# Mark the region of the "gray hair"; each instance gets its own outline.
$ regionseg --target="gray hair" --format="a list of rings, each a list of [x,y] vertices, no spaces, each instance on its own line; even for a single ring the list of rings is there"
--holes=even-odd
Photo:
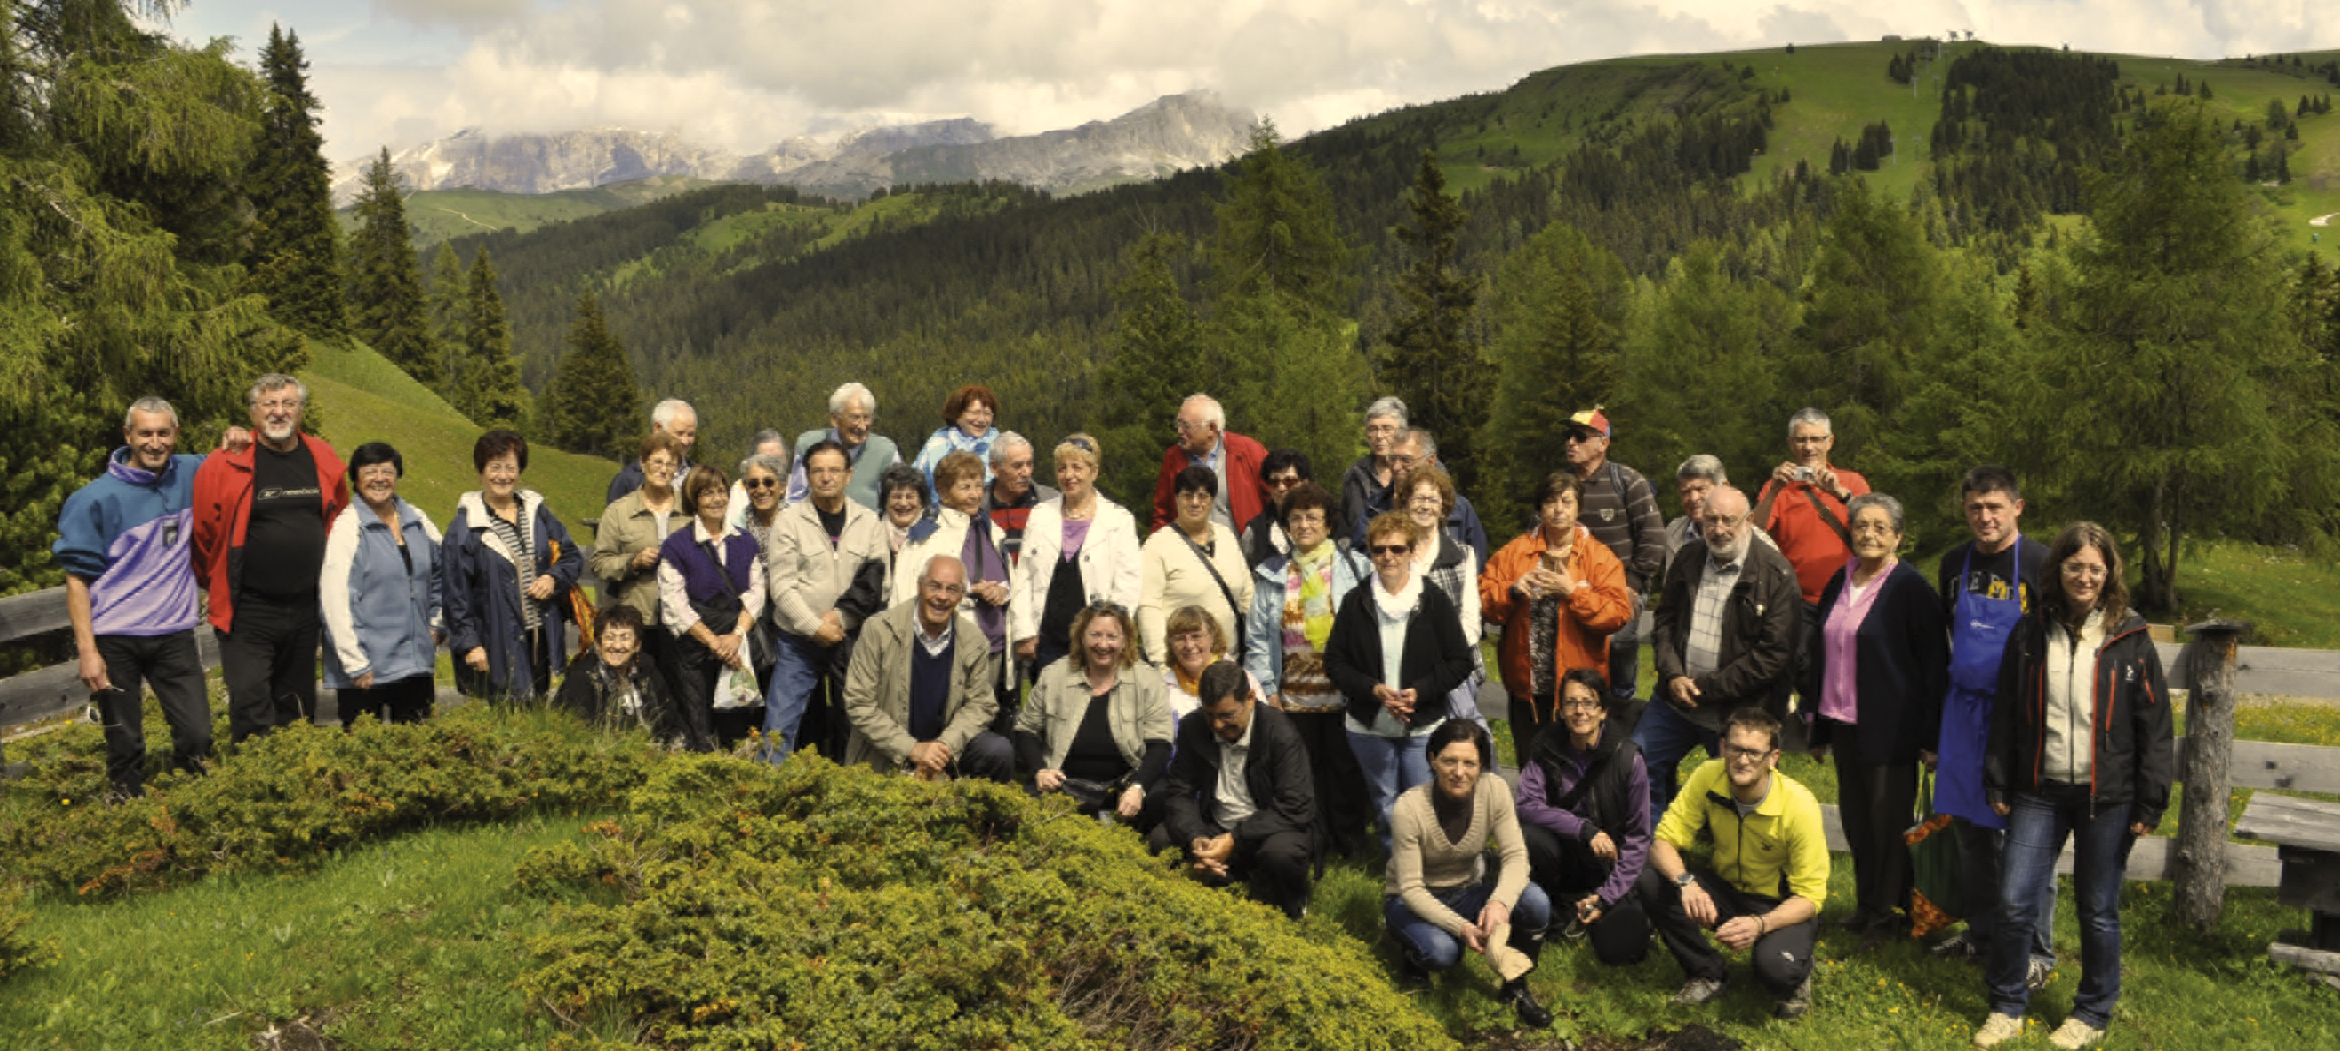
[[[749,456],[741,461],[738,468],[738,477],[743,483],[749,470],[759,468],[767,471],[784,482],[789,478],[792,471],[792,464],[785,454],[756,453]]]
[[[1854,497],[1847,505],[1847,524],[1857,519],[1861,511],[1870,508],[1876,508],[1885,512],[1896,533],[1905,533],[1905,511],[1901,502],[1888,495],[1872,492]]]
[[[778,456],[787,457],[786,437],[776,429],[765,428],[756,432],[751,440],[749,455],[750,460],[758,455],[762,446],[769,444],[780,446]]]
[[[181,423],[174,407],[166,400],[158,396],[149,395],[141,398],[131,404],[125,414],[123,427],[127,430],[134,426],[136,414],[166,414],[170,417],[173,430],[177,430]]]
[[[1703,479],[1717,486],[1727,486],[1728,482],[1724,466],[1719,458],[1710,454],[1695,454],[1682,462],[1676,472],[1677,483],[1698,479]]]
[[[1384,396],[1373,401],[1365,410],[1365,420],[1370,421],[1377,418],[1394,418],[1401,428],[1409,422],[1408,408],[1402,400],[1395,396]]]
[[[837,388],[828,400],[828,410],[831,415],[843,414],[853,400],[859,400],[873,416],[878,412],[878,403],[872,391],[860,382],[848,382]]]
[[[653,427],[664,432],[679,413],[690,412],[696,421],[697,413],[687,401],[671,398],[658,402],[651,411],[651,420]]]
[[[1003,466],[1014,449],[1020,447],[1029,450],[1034,448],[1027,438],[1014,431],[1002,431],[995,438],[989,452],[989,462],[995,466]]]
[[[1793,439],[1795,427],[1817,425],[1822,429],[1823,434],[1832,434],[1832,425],[1828,415],[1815,407],[1808,406],[1795,413],[1788,422],[1788,436]]]
[[[1418,444],[1420,459],[1426,462],[1437,459],[1437,446],[1436,439],[1428,429],[1419,427],[1410,427],[1404,432],[1403,439]]]
[[[305,407],[308,392],[304,384],[293,376],[277,373],[269,373],[258,378],[248,392],[248,407],[257,407],[259,400],[266,394],[290,386],[298,392],[300,403]]]
[[[1218,400],[1207,394],[1195,392],[1181,401],[1181,412],[1187,405],[1201,404],[1204,408],[1205,420],[1222,430],[1226,430],[1226,416],[1223,407]]]

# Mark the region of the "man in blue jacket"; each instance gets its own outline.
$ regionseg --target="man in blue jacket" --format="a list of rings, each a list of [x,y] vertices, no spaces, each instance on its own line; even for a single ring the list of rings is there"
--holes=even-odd
[[[101,713],[108,750],[108,777],[118,797],[140,795],[146,778],[142,688],[152,686],[173,735],[173,768],[194,772],[212,755],[211,719],[194,631],[199,619],[198,590],[190,557],[192,488],[202,456],[174,455],[180,425],[172,405],[157,397],[135,401],[125,416],[126,446],[111,454],[106,473],[77,491],[64,503],[53,551],[66,572],[68,611],[79,656],[79,677]]]

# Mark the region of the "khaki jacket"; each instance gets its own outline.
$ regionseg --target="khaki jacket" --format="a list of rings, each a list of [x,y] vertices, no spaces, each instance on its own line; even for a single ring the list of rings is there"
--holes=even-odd
[[[1090,694],[1086,676],[1077,668],[1078,656],[1068,656],[1042,670],[1016,720],[1015,731],[1032,733],[1040,739],[1047,758],[1043,769],[1061,769],[1088,708]],[[1161,677],[1144,666],[1123,669],[1108,699],[1108,723],[1115,745],[1131,768],[1141,766],[1147,742],[1155,740],[1167,745],[1173,740],[1174,726]]]
[[[659,530],[655,514],[648,507],[640,490],[624,495],[608,505],[595,530],[595,542],[588,568],[602,582],[601,609],[608,610],[620,604],[630,605],[642,614],[645,625],[662,624],[657,564],[636,571],[629,562],[639,551],[658,548],[673,529],[690,525],[693,516],[684,510],[678,491],[666,533]]]
[[[883,524],[872,511],[848,499],[845,504],[845,522],[839,542],[833,547],[813,505],[809,500],[781,508],[770,532],[764,556],[775,621],[780,630],[799,637],[817,633],[824,614],[835,608],[861,566],[872,560],[887,560],[889,547]],[[857,626],[849,616],[841,626],[850,634]]]
[[[865,623],[853,654],[844,690],[843,705],[852,730],[845,752],[846,764],[866,763],[884,773],[908,770],[911,748],[920,743],[908,733],[910,683],[914,648],[919,646],[916,602],[891,607]],[[938,739],[956,758],[964,755],[970,741],[989,728],[997,709],[988,640],[970,617],[955,616],[951,657],[952,681],[944,712],[946,726]]]

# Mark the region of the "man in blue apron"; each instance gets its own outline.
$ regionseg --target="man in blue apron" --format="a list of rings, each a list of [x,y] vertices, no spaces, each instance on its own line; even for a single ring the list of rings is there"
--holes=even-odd
[[[1952,815],[1965,855],[1969,907],[1966,931],[1932,947],[1935,955],[1987,960],[1987,944],[1994,931],[2001,870],[2000,849],[2006,822],[1986,802],[1981,780],[2004,647],[2035,597],[2047,547],[2024,541],[2016,525],[2024,506],[2014,474],[2004,467],[1987,463],[1969,470],[1962,481],[1961,504],[1974,539],[1948,552],[1941,561],[1938,580],[1951,627],[1951,657],[1933,799],[1937,811]],[[2050,882],[2041,909],[2042,923],[2032,951],[2031,980],[2035,989],[2044,984],[2055,966],[2051,941],[2054,884]]]

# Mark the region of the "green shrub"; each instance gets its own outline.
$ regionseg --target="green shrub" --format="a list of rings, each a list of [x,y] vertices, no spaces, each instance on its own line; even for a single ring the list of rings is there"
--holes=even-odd
[[[0,883],[0,980],[4,980],[14,972],[53,961],[57,956],[57,947],[53,944],[32,941],[25,934],[25,929],[33,920],[32,914],[23,908],[25,895],[22,889],[12,884]]]
[[[90,894],[161,889],[219,870],[306,870],[340,848],[437,822],[503,818],[536,808],[608,810],[644,781],[658,748],[644,736],[601,734],[562,714],[542,711],[500,712],[469,704],[417,725],[381,725],[368,720],[352,732],[301,725],[245,742],[203,776],[167,775],[153,781],[144,797],[105,806],[102,742],[93,728],[73,727],[34,756],[34,768],[0,824],[0,864],[33,883]]]
[[[994,785],[930,785],[801,756],[779,769],[688,756],[661,765],[633,799],[628,818],[596,825],[597,843],[538,851],[520,869],[523,888],[606,887],[605,903],[568,907],[561,932],[526,940],[543,965],[518,983],[535,1005],[564,1020],[629,1015],[657,1047],[826,1049],[1011,1047],[1089,1048],[1436,1049],[1457,1046],[1435,1021],[1392,990],[1364,947],[1347,938],[1311,943],[1275,911],[1179,877],[1145,854],[1134,836]]]

